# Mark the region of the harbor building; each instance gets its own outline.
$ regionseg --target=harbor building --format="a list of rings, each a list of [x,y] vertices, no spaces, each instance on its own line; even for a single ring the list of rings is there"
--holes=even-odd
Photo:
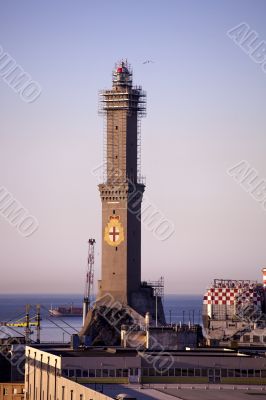
[[[266,279],[266,269],[263,267],[263,283],[249,280],[215,279],[213,283],[207,290],[203,299],[203,323],[207,344],[211,346],[224,346],[231,347],[242,346],[265,347],[266,341]]]
[[[25,400],[25,392],[24,383],[4,382],[6,383],[0,383],[0,400]]]
[[[134,349],[110,348],[81,348],[76,349],[59,346],[38,345],[26,346],[25,384],[26,399],[31,400],[42,398],[47,399],[86,399],[105,400],[109,399],[108,392],[108,387],[112,386],[114,394],[118,395],[122,385],[128,385],[132,388],[138,388],[138,385],[162,383],[189,384],[193,383],[202,384],[246,384],[266,385],[266,379],[265,354],[255,357],[247,353],[240,353],[233,350],[215,349],[189,349],[181,351],[158,352],[154,351],[145,351],[141,352]],[[104,393],[99,393],[98,390],[103,390],[103,386],[96,385],[106,385]]]

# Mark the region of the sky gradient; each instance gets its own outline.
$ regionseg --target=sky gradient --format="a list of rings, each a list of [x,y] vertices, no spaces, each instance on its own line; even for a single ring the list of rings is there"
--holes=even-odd
[[[266,73],[225,33],[245,21],[262,41],[266,41],[266,3],[262,0],[209,1],[175,0],[161,1],[151,0],[128,2],[122,1],[48,0],[44,2],[2,0],[0,6],[0,45],[43,89],[36,102],[26,103],[0,78],[1,139],[0,182],[39,221],[39,229],[26,239],[0,214],[1,251],[0,256],[1,274],[0,293],[83,293],[88,237],[96,237],[96,280],[100,275],[101,231],[101,204],[97,185],[99,181],[92,172],[102,162],[103,119],[98,114],[98,90],[111,87],[111,74],[114,62],[126,57],[133,67],[133,81],[147,91],[147,117],[142,120],[142,174],[146,176],[146,196],[175,225],[175,233],[166,241],[159,241],[147,227],[142,226],[142,279],[154,280],[164,275],[166,293],[202,293],[214,278],[252,279],[261,280],[261,268],[266,265],[265,239],[266,235],[266,210],[225,171],[244,159],[258,171],[259,178],[266,179],[266,112]],[[147,59],[155,62],[143,64]]]

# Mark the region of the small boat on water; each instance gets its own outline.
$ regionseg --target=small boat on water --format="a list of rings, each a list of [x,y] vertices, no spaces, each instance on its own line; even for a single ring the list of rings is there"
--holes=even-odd
[[[74,307],[73,304],[69,306],[67,305],[58,306],[53,308],[51,305],[51,309],[49,311],[50,315],[54,317],[82,317],[83,312],[83,308],[81,307]]]

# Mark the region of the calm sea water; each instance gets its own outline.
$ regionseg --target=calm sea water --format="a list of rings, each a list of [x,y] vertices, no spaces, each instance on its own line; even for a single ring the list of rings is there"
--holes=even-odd
[[[51,306],[55,307],[61,305],[65,305],[82,306],[82,295],[68,295],[0,295],[0,322],[16,322],[25,317],[25,308],[28,303],[31,307],[30,315],[33,319],[36,313],[35,308],[37,304],[41,304],[41,341],[60,341],[69,342],[71,334],[78,333],[82,323],[82,318],[78,317],[54,318],[49,316],[49,310]],[[198,295],[165,295],[164,300],[164,306],[167,323],[187,323],[190,321],[196,323],[201,323],[202,296]],[[23,332],[23,328],[9,328],[14,333],[19,332]],[[36,340],[36,334],[34,326],[32,329],[32,340]],[[0,327],[0,332],[4,329]]]

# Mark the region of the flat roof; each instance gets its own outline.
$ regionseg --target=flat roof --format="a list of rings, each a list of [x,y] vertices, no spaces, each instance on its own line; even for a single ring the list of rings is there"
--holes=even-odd
[[[30,346],[39,350],[42,351],[48,352],[56,356],[65,357],[136,357],[143,352],[152,356],[160,355],[160,357],[169,356],[170,353],[172,356],[199,357],[233,357],[231,358],[240,357],[253,357],[249,354],[245,354],[244,348],[239,353],[238,350],[218,348],[202,348],[183,350],[161,350],[155,351],[144,349],[139,351],[133,348],[111,347],[81,347],[74,349],[69,346],[63,345],[50,345],[34,344]]]

